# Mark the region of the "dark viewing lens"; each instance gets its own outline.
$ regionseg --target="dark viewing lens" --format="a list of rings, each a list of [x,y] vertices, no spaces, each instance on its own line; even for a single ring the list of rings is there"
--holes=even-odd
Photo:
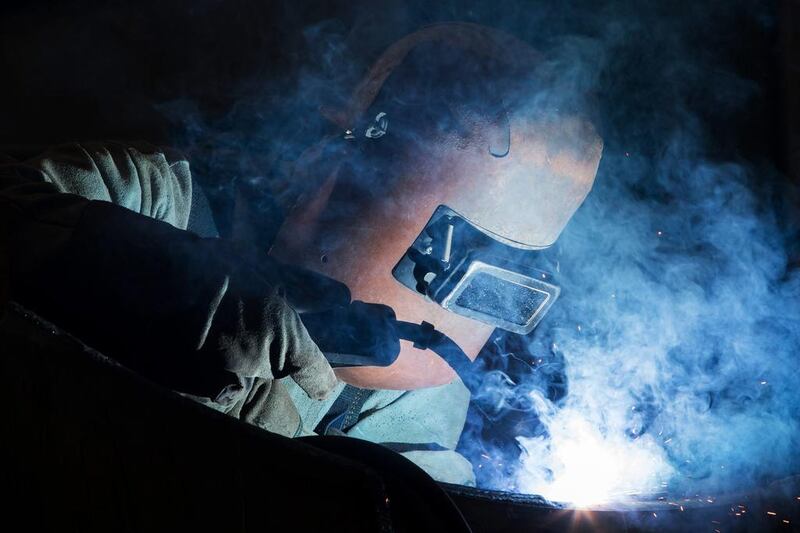
[[[526,325],[530,319],[547,300],[548,293],[484,273],[478,273],[469,280],[469,284],[458,296],[455,303],[457,306],[495,317],[508,322],[522,326]]]

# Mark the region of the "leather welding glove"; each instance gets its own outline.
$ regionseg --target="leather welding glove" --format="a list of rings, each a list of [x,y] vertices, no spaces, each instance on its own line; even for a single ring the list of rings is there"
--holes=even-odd
[[[372,366],[388,366],[395,361],[400,352],[400,340],[396,326],[397,320],[393,309],[385,305],[352,300],[348,287],[337,280],[299,266],[285,264],[271,257],[262,255],[251,263],[259,265],[259,272],[274,285],[280,286],[282,295],[298,313],[308,333],[333,367]],[[245,254],[259,253],[255,248]]]
[[[215,239],[206,241],[214,244],[218,260],[224,264],[223,270],[230,273],[226,278],[227,287],[210,322],[207,338],[202,341],[200,352],[212,358],[220,357],[225,369],[239,376],[254,379],[282,378],[289,376],[313,399],[323,399],[336,385],[337,381],[330,366],[320,350],[311,338],[295,310],[289,305],[284,297],[285,290],[278,280],[270,279],[265,269],[270,259],[254,247]]]
[[[291,375],[311,398],[323,398],[337,385],[331,368],[305,330],[294,310],[282,299],[278,288],[268,283],[253,264],[220,239],[206,239],[106,202],[89,201],[79,196],[59,193],[50,184],[27,182],[22,175],[0,175],[0,230],[8,263],[10,296],[128,367],[175,390],[233,405],[254,390],[251,384]]]

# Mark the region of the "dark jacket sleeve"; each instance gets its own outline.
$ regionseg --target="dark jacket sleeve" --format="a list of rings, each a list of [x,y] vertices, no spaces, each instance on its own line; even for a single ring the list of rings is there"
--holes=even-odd
[[[38,179],[51,183],[61,192],[76,194],[91,200],[104,200],[126,208],[151,218],[165,221],[180,229],[186,229],[193,200],[192,179],[188,161],[176,151],[142,142],[127,142],[103,141],[97,142],[69,143],[52,147],[25,162],[26,167],[35,172]]]
[[[24,165],[11,165],[0,168],[0,253],[5,259],[5,284],[8,297],[33,310],[129,367],[174,389],[213,398],[230,382],[239,380],[215,350],[202,350],[215,313],[228,287],[229,270],[223,262],[215,260],[214,239],[204,239],[108,202],[92,201],[80,196],[62,193],[52,184],[40,180],[36,170]]]
[[[290,375],[313,397],[324,398],[337,383],[334,374],[296,315],[281,296],[279,287],[269,285],[258,270],[259,253],[242,254],[236,245],[216,238],[204,238],[113,204],[58,192],[52,185],[37,180],[24,165],[0,167],[0,255],[4,256],[8,297],[38,313],[128,367],[175,390],[225,403],[235,403],[255,378],[272,379]]]

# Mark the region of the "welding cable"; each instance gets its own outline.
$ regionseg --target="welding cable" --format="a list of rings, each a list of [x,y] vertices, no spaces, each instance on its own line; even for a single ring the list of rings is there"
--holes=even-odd
[[[399,338],[413,342],[414,347],[423,350],[429,349],[443,359],[457,374],[471,392],[475,392],[477,385],[472,361],[456,342],[429,323],[424,321],[420,324],[397,320],[394,325]]]

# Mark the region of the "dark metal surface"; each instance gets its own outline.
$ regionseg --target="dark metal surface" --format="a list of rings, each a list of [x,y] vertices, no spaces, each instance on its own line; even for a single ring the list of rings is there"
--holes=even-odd
[[[274,435],[204,407],[141,378],[45,321],[12,303],[0,325],[0,377],[9,409],[4,417],[4,436],[0,443],[2,482],[5,488],[2,523],[22,523],[34,531],[393,531],[462,531],[467,529],[443,492],[415,465],[380,446],[350,438],[333,444],[323,440],[298,441]]]
[[[748,494],[727,495],[716,498],[691,498],[670,502],[656,498],[628,504],[626,508],[610,508],[603,510],[580,510],[551,504],[536,496],[483,490],[455,485],[443,485],[459,507],[474,531],[498,533],[525,532],[620,532],[663,531],[675,532],[696,531],[744,532],[757,531],[796,531],[800,520],[800,503],[793,494],[800,490],[800,480],[793,478],[783,480]]]

